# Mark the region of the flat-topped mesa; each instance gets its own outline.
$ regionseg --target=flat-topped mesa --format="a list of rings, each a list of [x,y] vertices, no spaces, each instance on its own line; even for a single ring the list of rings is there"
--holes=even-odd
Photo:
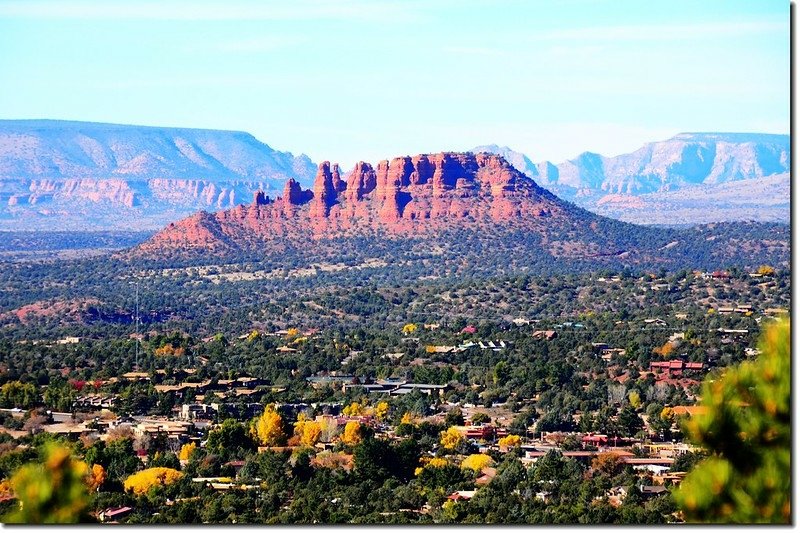
[[[357,163],[344,181],[338,167],[326,161],[319,165],[313,190],[304,190],[294,179],[286,180],[283,195],[274,201],[260,191],[254,195],[253,206],[236,208],[207,215],[215,220],[186,220],[186,227],[167,228],[153,239],[176,249],[182,241],[188,248],[199,249],[207,241],[218,239],[227,247],[247,248],[257,242],[266,242],[277,236],[311,235],[315,238],[335,238],[343,236],[382,233],[389,235],[410,235],[433,234],[453,227],[488,228],[494,225],[537,230],[554,218],[563,219],[571,214],[561,201],[536,185],[534,181],[517,171],[500,156],[486,153],[440,153],[400,157],[379,162],[375,168],[364,162]],[[194,225],[202,226],[192,233],[202,238],[190,239],[181,235]]]
[[[337,190],[334,181],[334,177],[331,171],[331,167],[330,162],[324,161],[319,166],[313,187],[313,195],[310,207],[309,216],[313,218],[322,218],[327,217],[330,211],[330,207],[335,204],[337,197]],[[338,181],[341,182],[338,172],[338,165],[334,165]]]

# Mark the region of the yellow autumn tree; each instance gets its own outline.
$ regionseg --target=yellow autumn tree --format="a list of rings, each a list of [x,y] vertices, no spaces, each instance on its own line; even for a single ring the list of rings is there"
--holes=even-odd
[[[197,447],[193,441],[189,443],[185,444],[181,447],[178,458],[182,461],[188,461],[191,457]]]
[[[155,350],[154,353],[157,356],[175,356],[179,357],[185,355],[185,349],[182,347],[175,347],[171,344],[165,344],[165,345]]]
[[[252,330],[248,335],[246,339],[247,342],[252,342],[260,338],[261,337],[261,333],[257,330]]]
[[[126,491],[130,491],[137,495],[141,495],[145,494],[152,488],[158,486],[165,486],[173,483],[179,479],[182,475],[180,471],[171,468],[163,467],[153,467],[138,472],[126,478],[123,485]]]
[[[639,409],[641,406],[641,399],[640,395],[637,391],[633,390],[628,394],[628,399],[631,406],[635,409]]]
[[[303,425],[303,422],[307,422],[312,419],[310,419],[305,413],[299,413],[301,414],[297,415],[297,420],[294,424],[294,426],[295,432],[296,434],[298,429],[302,429]]]
[[[302,435],[301,439],[301,443],[306,446],[314,446],[320,439],[322,433],[322,429],[318,423],[314,421],[308,421],[304,426]]]
[[[410,412],[405,412],[401,418],[401,424],[408,424],[415,425],[416,423],[416,417]]]
[[[662,346],[652,349],[654,353],[662,357],[669,357],[673,352],[675,347],[670,341],[666,341]]]
[[[762,265],[758,268],[757,273],[762,275],[763,276],[771,276],[775,274],[775,270],[772,266],[766,265]]]
[[[353,402],[348,406],[344,407],[343,411],[342,411],[345,416],[353,417],[360,416],[364,414],[364,406],[357,402]]]
[[[473,470],[477,472],[481,471],[482,469],[492,465],[493,461],[489,455],[483,454],[471,454],[464,459],[461,464],[461,468],[469,469]]]
[[[464,435],[457,429],[452,426],[445,431],[441,432],[440,444],[446,449],[451,450],[455,449],[463,443],[465,439]]]
[[[266,406],[262,415],[255,419],[253,430],[254,435],[262,446],[276,446],[280,445],[285,436],[283,428],[283,419],[275,409],[274,405],[270,404]]]
[[[299,329],[297,328],[289,328],[287,331],[287,337],[294,337],[299,335],[300,333]]]
[[[403,334],[406,335],[412,334],[418,330],[418,326],[412,323],[408,323],[403,326],[402,331]]]
[[[433,457],[427,462],[426,466],[433,468],[442,468],[448,465],[449,461],[443,457]]]
[[[320,440],[323,442],[332,442],[336,438],[338,431],[338,425],[335,419],[326,417],[324,417],[317,423],[320,427],[321,431]]]
[[[346,445],[351,446],[357,445],[362,439],[361,430],[361,426],[358,422],[354,421],[349,421],[345,426],[343,433],[341,437],[341,441]]]
[[[517,435],[509,435],[499,439],[498,442],[499,447],[504,450],[507,450],[521,445],[521,437]]]
[[[415,469],[415,476],[419,476],[425,468],[432,469],[439,468],[443,468],[449,465],[449,461],[445,458],[441,457],[422,457],[420,460],[421,466]]]
[[[299,416],[297,421],[294,425],[294,433],[299,439],[301,445],[306,446],[314,446],[320,439],[322,435],[323,429],[320,424],[307,418],[302,412]]]
[[[381,401],[376,405],[375,410],[375,416],[380,420],[384,420],[389,413],[390,409],[389,403],[385,401]]]

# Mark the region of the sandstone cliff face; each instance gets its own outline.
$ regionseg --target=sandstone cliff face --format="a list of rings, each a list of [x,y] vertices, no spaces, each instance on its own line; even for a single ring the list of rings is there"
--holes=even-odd
[[[96,212],[106,209],[116,211],[117,216],[128,221],[123,228],[128,229],[138,222],[135,215],[153,215],[157,220],[159,212],[174,211],[187,215],[199,209],[226,209],[251,200],[258,191],[275,194],[278,190],[269,182],[195,180],[161,178],[145,180],[109,177],[105,178],[48,179],[0,179],[0,213],[10,208],[21,206],[31,209],[53,209],[77,212],[79,207],[94,206]]]
[[[317,238],[381,233],[389,235],[423,234],[461,226],[478,227],[489,224],[526,228],[540,226],[545,218],[563,216],[567,212],[564,204],[513,167],[501,157],[493,154],[441,153],[398,158],[378,163],[376,169],[364,162],[357,163],[345,180],[341,178],[338,167],[327,162],[320,163],[312,190],[303,190],[295,180],[289,180],[285,185],[283,195],[274,200],[263,194],[255,196],[250,205],[183,220],[162,231],[142,246],[141,250],[154,250],[162,246],[182,248],[204,247],[209,238],[222,235],[222,246],[249,246],[256,242],[267,242],[278,237]]]
[[[373,191],[376,187],[377,183],[377,177],[375,172],[371,166],[364,162],[359,162],[352,171],[346,185],[346,199],[350,202],[357,202]]]

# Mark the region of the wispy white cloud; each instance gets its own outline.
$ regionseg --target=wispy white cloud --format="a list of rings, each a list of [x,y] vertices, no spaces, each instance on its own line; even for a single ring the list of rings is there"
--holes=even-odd
[[[669,41],[674,42],[687,39],[729,37],[758,34],[769,34],[782,33],[788,35],[789,23],[788,19],[784,21],[747,21],[709,22],[690,24],[661,24],[596,26],[580,28],[556,29],[533,34],[528,39],[536,41],[569,41],[576,40],[595,41]]]
[[[510,57],[520,50],[530,50],[531,45],[537,45],[536,50],[553,59],[563,60],[584,59],[601,60],[605,57],[618,57],[618,52],[611,53],[613,47],[630,43],[665,44],[689,43],[701,39],[726,39],[755,35],[789,35],[789,22],[773,20],[751,21],[710,22],[682,24],[606,25],[577,28],[558,28],[537,32],[502,34],[495,35],[496,42],[488,45],[470,43],[449,45],[442,48],[443,52],[456,55]],[[629,48],[627,53],[636,54],[639,48]]]
[[[260,89],[275,88],[286,90],[304,86],[317,80],[312,74],[293,74],[281,73],[281,76],[265,74],[244,74],[233,76],[183,76],[133,77],[107,79],[96,81],[82,82],[77,84],[80,88],[95,90],[117,90],[132,89],[136,90],[191,89],[227,89],[256,88]],[[32,84],[39,83],[35,80],[31,80]]]
[[[186,52],[213,52],[236,53],[261,53],[290,48],[308,42],[307,38],[297,35],[267,35],[250,38],[244,38],[240,39],[211,41],[188,44],[182,48]]]
[[[365,0],[294,0],[290,2],[265,1],[261,2],[250,2],[242,0],[226,2],[205,0],[168,2],[149,0],[133,2],[118,2],[83,0],[65,2],[57,0],[7,0],[0,3],[0,17],[87,19],[168,20],[199,21],[296,20],[325,19],[360,19],[375,20],[390,17],[394,19],[414,17],[423,2],[403,2],[396,0],[373,1]]]
[[[505,54],[505,51],[497,48],[476,46],[446,46],[441,49],[447,53],[459,55],[476,56],[499,56]]]

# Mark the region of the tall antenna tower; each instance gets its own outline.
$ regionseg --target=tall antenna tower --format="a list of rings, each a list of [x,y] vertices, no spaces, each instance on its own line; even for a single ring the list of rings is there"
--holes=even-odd
[[[139,334],[139,284],[137,280],[135,287],[135,332],[136,338],[135,361],[135,369],[138,370],[139,368],[138,362],[139,350],[140,339]]]

